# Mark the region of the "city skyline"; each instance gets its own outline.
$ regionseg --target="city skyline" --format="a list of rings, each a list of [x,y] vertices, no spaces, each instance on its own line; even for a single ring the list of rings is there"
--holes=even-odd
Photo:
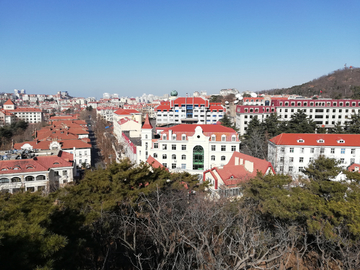
[[[27,93],[54,94],[59,91],[67,91],[73,96],[100,98],[104,92],[116,93],[120,96],[140,96],[144,93],[162,96],[176,89],[181,97],[199,90],[211,94],[219,93],[222,88],[235,88],[241,91],[257,91],[276,88],[283,88],[304,83],[338,69],[348,66],[359,67],[360,19],[357,13],[360,8],[360,1],[271,1],[126,1],[63,1],[59,2],[14,0],[0,2],[0,24],[2,41],[0,45],[0,92],[11,92],[15,89],[26,89]]]

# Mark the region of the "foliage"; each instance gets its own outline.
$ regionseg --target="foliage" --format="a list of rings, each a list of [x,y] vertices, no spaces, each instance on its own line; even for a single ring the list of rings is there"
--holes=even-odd
[[[220,120],[220,121],[223,126],[231,128],[237,131],[238,129],[236,127],[235,123],[232,123],[230,119],[226,113],[225,113],[223,118],[221,119]]]

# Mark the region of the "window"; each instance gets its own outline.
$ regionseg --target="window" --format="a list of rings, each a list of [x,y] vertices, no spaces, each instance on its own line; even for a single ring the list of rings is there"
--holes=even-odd
[[[293,166],[289,166],[289,167],[288,171],[291,172],[293,172]]]
[[[289,151],[290,153],[294,153],[294,148],[290,148]]]
[[[176,155],[174,153],[172,156],[173,161],[174,160],[176,160]]]
[[[211,157],[211,161],[215,161],[215,155],[212,155]]]
[[[355,154],[355,149],[351,149],[351,154]]]
[[[165,140],[166,140],[166,134],[163,134],[162,139]]]
[[[345,148],[341,148],[341,154],[345,154]]]
[[[302,163],[303,163],[304,159],[304,157],[299,157],[299,162]]]
[[[173,140],[176,140],[176,134],[173,134],[172,137]]]
[[[211,151],[216,151],[216,146],[215,145],[211,145]]]
[[[154,143],[154,148],[157,149],[158,147],[158,143]]]
[[[289,160],[290,163],[294,162],[294,157],[290,157]]]
[[[167,167],[167,163],[162,163],[162,164],[166,169]]]
[[[186,135],[184,133],[182,136],[182,140],[186,140]]]
[[[226,159],[225,156],[221,156],[221,161],[224,161]]]
[[[163,144],[162,146],[162,150],[167,150],[167,144]]]
[[[300,151],[300,153],[304,153],[304,148],[301,148]]]
[[[186,150],[186,145],[182,145],[182,150]]]
[[[340,161],[341,164],[344,164],[345,163],[345,159],[343,158],[341,158]]]
[[[181,164],[181,169],[186,169],[186,164]]]
[[[299,170],[297,171],[302,172],[304,171],[304,167],[299,167]]]
[[[281,147],[280,152],[283,153],[285,152],[285,147]]]
[[[309,159],[309,163],[313,162],[314,158],[313,160],[313,157],[310,157]]]
[[[182,160],[186,160],[186,155],[182,155],[181,158]]]
[[[158,156],[157,153],[154,153],[153,156],[155,158],[159,157]]]
[[[221,151],[226,151],[226,146],[225,145],[221,145]]]
[[[172,163],[172,169],[175,169],[176,167],[176,163]]]
[[[234,135],[233,134],[232,139],[233,142],[236,141],[236,136]]]
[[[211,141],[216,141],[216,135],[211,135]]]
[[[167,155],[165,154],[163,154],[162,157],[163,159],[167,159]]]
[[[314,148],[311,148],[310,151],[310,153],[314,153]]]
[[[231,146],[231,151],[234,151],[232,152],[236,151],[236,146]]]
[[[350,160],[350,164],[356,163],[355,162],[355,158],[351,158]]]
[[[176,145],[174,144],[172,144],[172,150],[176,150]]]
[[[331,148],[331,154],[334,154],[335,152],[335,148]]]
[[[284,157],[280,157],[280,162],[284,162]]]
[[[221,137],[221,141],[226,141],[226,135],[222,135]]]

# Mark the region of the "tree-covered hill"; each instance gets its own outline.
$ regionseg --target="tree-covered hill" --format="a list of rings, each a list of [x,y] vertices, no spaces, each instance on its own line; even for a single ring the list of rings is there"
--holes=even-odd
[[[321,95],[322,97],[326,97],[339,99],[344,98],[349,98],[360,99],[360,68],[344,68],[332,72],[328,74],[312,80],[301,85],[296,85],[289,88],[266,90],[261,91],[258,93],[275,94],[277,95],[282,94],[295,94],[305,96]]]

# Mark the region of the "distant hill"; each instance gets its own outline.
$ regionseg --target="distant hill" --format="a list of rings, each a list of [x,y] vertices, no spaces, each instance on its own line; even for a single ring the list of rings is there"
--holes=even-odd
[[[295,94],[308,97],[316,95],[320,95],[323,97],[335,98],[336,99],[347,98],[360,99],[360,68],[343,68],[345,69],[338,70],[318,78],[306,83],[288,88],[267,90],[259,91],[259,93],[271,94],[275,95],[286,94]]]

